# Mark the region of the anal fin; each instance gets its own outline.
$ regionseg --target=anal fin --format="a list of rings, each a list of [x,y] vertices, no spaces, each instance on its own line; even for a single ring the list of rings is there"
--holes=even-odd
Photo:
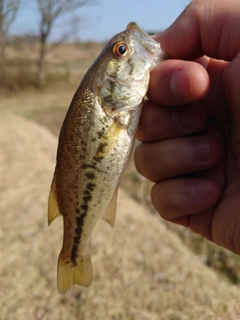
[[[101,218],[105,221],[113,228],[115,224],[116,217],[117,203],[117,198],[118,192],[116,191],[113,196],[106,210],[102,216]]]
[[[48,225],[50,225],[57,217],[61,215],[59,211],[56,194],[56,186],[55,177],[53,177],[53,179],[49,196],[48,203]]]

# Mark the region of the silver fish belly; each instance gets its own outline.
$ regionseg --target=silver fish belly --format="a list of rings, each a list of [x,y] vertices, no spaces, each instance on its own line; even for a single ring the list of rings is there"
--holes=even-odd
[[[91,234],[97,222],[101,218],[105,220],[113,227],[115,223],[117,192],[121,176],[125,168],[130,155],[141,112],[142,101],[148,88],[150,72],[165,56],[159,44],[138,27],[136,23],[128,23],[126,30],[118,34],[111,39],[84,77],[72,100],[61,130],[57,155],[57,161],[50,193],[48,215],[49,225],[58,215],[63,215],[64,227],[63,245],[58,262],[58,289],[60,293],[64,293],[74,284],[89,286],[92,281],[93,275],[88,246]]]

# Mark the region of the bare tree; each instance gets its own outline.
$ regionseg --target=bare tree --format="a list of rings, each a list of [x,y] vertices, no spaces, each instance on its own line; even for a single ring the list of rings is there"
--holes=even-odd
[[[37,0],[39,10],[41,17],[39,34],[40,44],[40,49],[38,63],[37,81],[38,85],[43,85],[45,81],[45,65],[46,47],[47,41],[52,30],[53,26],[57,19],[65,14],[68,14],[79,8],[83,6],[92,4],[95,0]]]
[[[1,82],[4,82],[4,78],[5,74],[4,69],[5,71],[4,65],[5,67],[5,51],[6,39],[9,28],[11,24],[14,20],[18,11],[20,4],[20,0],[0,0],[0,74]]]

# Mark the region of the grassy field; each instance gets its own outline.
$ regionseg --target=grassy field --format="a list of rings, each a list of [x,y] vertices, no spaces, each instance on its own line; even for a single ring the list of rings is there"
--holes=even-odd
[[[34,79],[35,48],[21,47],[19,52],[9,46],[7,69],[9,73],[8,85],[0,90],[1,95],[0,100],[1,115],[0,120],[0,213],[0,252],[1,256],[0,273],[1,288],[0,297],[0,319],[82,319],[86,320],[155,319],[179,320],[192,319],[240,319],[239,257],[202,239],[188,230],[162,221],[152,208],[149,195],[151,184],[138,175],[131,161],[124,175],[119,196],[117,226],[112,230],[105,223],[100,221],[94,233],[91,243],[91,251],[95,276],[92,286],[88,289],[74,287],[64,296],[59,295],[56,288],[56,266],[62,240],[62,222],[60,218],[48,228],[46,211],[48,193],[54,167],[58,133],[69,103],[83,75],[101,49],[103,45],[85,44],[63,45],[48,55],[48,64],[47,85],[40,89],[34,87],[33,83],[20,83],[24,76]]]

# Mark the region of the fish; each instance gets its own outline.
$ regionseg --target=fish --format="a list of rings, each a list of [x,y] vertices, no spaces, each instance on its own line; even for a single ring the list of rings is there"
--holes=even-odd
[[[48,222],[49,226],[58,216],[63,216],[63,244],[58,261],[57,284],[59,292],[63,294],[69,290],[72,285],[77,284],[86,287],[90,286],[93,279],[93,273],[89,248],[89,243],[93,229],[100,218],[106,221],[113,227],[115,223],[117,204],[117,193],[121,177],[131,153],[144,99],[149,85],[150,73],[166,56],[159,43],[142,30],[134,21],[127,25],[126,30],[117,34],[108,42],[103,50],[84,76],[73,98],[62,125],[59,137],[55,171],[53,177],[48,204]]]

